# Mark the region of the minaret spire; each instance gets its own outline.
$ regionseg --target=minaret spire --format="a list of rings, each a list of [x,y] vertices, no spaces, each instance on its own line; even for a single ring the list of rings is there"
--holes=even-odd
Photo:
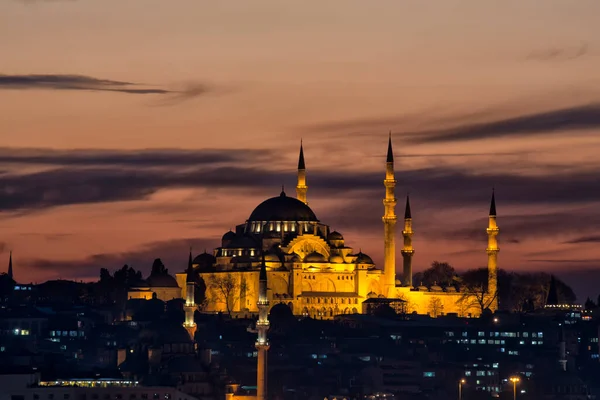
[[[267,335],[270,324],[268,318],[269,303],[267,293],[267,275],[265,259],[263,252],[261,267],[259,274],[259,293],[257,305],[259,313],[258,320],[256,324],[257,338],[255,345],[258,351],[257,360],[257,400],[266,400],[267,394],[267,352],[270,346]]]
[[[412,236],[413,236],[411,212],[409,196],[407,194],[404,218],[404,228],[402,232],[404,240],[404,244],[401,253],[403,257],[403,286],[412,287],[412,258],[414,254],[414,250],[412,244]]]
[[[186,271],[186,301],[184,306],[185,314],[185,321],[183,325],[190,335],[192,341],[194,340],[197,327],[194,318],[194,313],[196,309],[195,298],[195,278],[194,273],[192,255],[192,251],[190,247],[190,249],[188,261],[188,265]]]
[[[498,266],[497,262],[499,250],[497,239],[499,229],[497,225],[497,221],[495,197],[495,191],[493,190],[491,199],[488,226],[486,230],[488,237],[488,245],[486,250],[488,255],[488,294],[490,297],[489,309],[495,312],[498,308],[497,277],[497,270]]]
[[[392,147],[392,143],[391,130],[389,133],[388,147],[386,161],[388,163],[394,163],[394,157]]]
[[[301,142],[299,157],[298,166],[297,184],[296,191],[297,195],[297,199],[308,205],[307,198],[307,191],[308,187],[306,183],[306,171],[304,157],[302,139]]]
[[[385,191],[385,197],[383,201],[384,207],[384,215],[382,218],[384,225],[384,295],[392,298],[396,296],[395,291],[395,226],[397,219],[395,212],[395,207],[397,202],[395,196],[395,190],[396,182],[394,174],[394,157],[392,147],[391,132],[390,130],[388,145],[386,164],[386,173],[384,181]]]
[[[13,274],[12,256],[12,251],[10,251],[9,255],[9,259],[8,270],[7,275],[8,275],[10,279],[14,279]]]

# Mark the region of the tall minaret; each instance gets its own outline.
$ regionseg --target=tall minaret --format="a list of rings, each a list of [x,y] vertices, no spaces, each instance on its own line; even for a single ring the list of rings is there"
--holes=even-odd
[[[394,193],[396,182],[394,175],[394,157],[392,148],[391,133],[390,131],[388,146],[386,165],[386,173],[384,182],[385,190],[385,197],[383,201],[384,207],[384,215],[382,218],[384,225],[384,294],[389,297],[395,297],[395,226],[397,219],[395,212],[395,207],[397,202]]]
[[[191,249],[190,249],[186,280],[186,299],[184,307],[185,313],[185,321],[183,325],[190,335],[193,342],[195,334],[197,328],[196,324],[194,320],[194,313],[196,309],[195,298],[195,283]]]
[[[8,275],[10,279],[14,279],[13,276],[12,256],[12,250],[9,254],[9,259],[8,270],[7,275]]]
[[[403,258],[403,286],[412,287],[412,258],[414,254],[414,250],[412,244],[412,235],[413,237],[412,222],[411,211],[410,207],[409,196],[407,196],[406,201],[405,213],[404,218],[404,229],[402,233],[404,239],[404,243],[403,247],[401,251]]]
[[[559,333],[559,367],[561,371],[567,371],[567,361],[568,363],[566,352],[566,348],[565,335],[564,326],[561,325],[561,327]]]
[[[306,173],[302,142],[301,140],[301,145],[300,149],[298,165],[297,188],[296,186],[297,199],[308,205],[307,198],[307,191],[308,187],[306,184]]]
[[[486,250],[488,255],[488,295],[493,296],[493,300],[490,304],[489,307],[491,311],[496,311],[498,308],[497,283],[497,262],[499,250],[497,239],[497,237],[499,230],[496,219],[496,213],[495,194],[493,190],[491,201],[489,216],[488,228],[486,230],[488,237],[488,245]]]
[[[267,296],[267,277],[266,266],[263,255],[263,260],[259,276],[259,296],[257,304],[259,312],[258,320],[256,324],[257,338],[255,345],[258,351],[257,360],[257,400],[266,400],[267,392],[267,352],[270,347],[267,334],[270,325],[268,320],[269,302]]]

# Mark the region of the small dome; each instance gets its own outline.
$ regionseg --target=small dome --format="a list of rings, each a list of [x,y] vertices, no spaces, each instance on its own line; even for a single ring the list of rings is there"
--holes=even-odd
[[[230,241],[234,239],[235,239],[236,235],[233,231],[229,230],[229,231],[225,233],[222,237],[222,241]]]
[[[211,254],[205,251],[201,254],[198,255],[194,258],[192,263],[195,265],[204,266],[208,266],[212,265],[216,262],[216,258]]]
[[[319,222],[315,214],[307,205],[298,199],[286,196],[285,192],[282,191],[280,196],[271,198],[266,200],[257,206],[251,214],[247,221],[312,221]]]
[[[315,251],[309,254],[304,258],[304,263],[308,262],[323,263],[327,262],[325,256]]]
[[[175,278],[168,274],[161,274],[159,275],[150,275],[146,280],[146,284],[150,287],[156,287],[154,288],[163,287],[179,287]]]
[[[332,255],[329,260],[332,263],[343,263],[344,261],[343,257],[339,255]]]
[[[359,252],[356,256],[355,263],[358,264],[374,264],[373,260],[367,255],[361,252]]]
[[[330,241],[337,241],[344,240],[343,235],[336,231],[333,231],[327,236],[327,240]]]
[[[293,253],[292,257],[289,258],[289,261],[292,262],[296,263],[301,262],[301,259],[299,255],[295,253]]]

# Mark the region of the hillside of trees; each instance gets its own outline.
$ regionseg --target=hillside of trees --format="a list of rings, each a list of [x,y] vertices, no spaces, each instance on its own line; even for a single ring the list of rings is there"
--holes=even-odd
[[[498,298],[500,309],[516,312],[527,312],[544,306],[550,285],[551,275],[544,272],[509,272],[499,268],[498,273]],[[447,262],[434,261],[428,269],[413,275],[413,284],[428,286],[438,285],[443,288],[454,285],[458,290],[461,286],[464,290],[477,291],[487,291],[487,282],[488,272],[486,267],[469,270],[459,273]],[[554,277],[560,303],[573,303],[577,299],[571,287],[555,276]]]

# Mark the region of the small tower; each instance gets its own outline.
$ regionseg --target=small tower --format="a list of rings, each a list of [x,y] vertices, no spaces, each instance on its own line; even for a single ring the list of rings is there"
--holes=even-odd
[[[263,255],[263,260],[259,275],[259,295],[257,304],[259,313],[258,320],[256,324],[257,338],[255,345],[258,351],[257,360],[257,400],[266,400],[267,392],[267,353],[270,347],[267,334],[270,324],[268,319],[269,303],[267,295],[267,277],[266,266]]]
[[[498,267],[497,262],[499,250],[497,239],[497,237],[499,230],[496,219],[496,213],[495,194],[493,190],[491,201],[489,216],[488,228],[486,230],[488,237],[488,245],[486,250],[488,255],[488,295],[492,297],[489,307],[490,311],[496,311],[498,308],[497,283],[497,269]]]
[[[307,198],[307,191],[308,187],[306,184],[306,173],[302,140],[300,149],[298,165],[297,188],[296,186],[297,199],[303,202],[308,205]]]
[[[13,274],[12,257],[12,250],[9,254],[9,258],[8,271],[7,273],[8,277],[12,280],[14,279]]]
[[[404,244],[401,253],[403,257],[403,286],[412,287],[412,258],[414,254],[414,250],[412,244],[412,235],[413,237],[411,210],[410,207],[409,197],[407,195],[404,219],[404,229],[402,232],[404,240]]]
[[[566,352],[566,348],[565,335],[564,326],[561,325],[559,332],[559,357],[558,363],[559,361],[559,367],[562,372],[567,371],[567,364],[568,362]]]
[[[185,321],[183,325],[190,335],[193,342],[195,334],[197,328],[196,324],[194,320],[194,313],[196,309],[195,298],[195,283],[193,266],[192,259],[192,254],[190,249],[188,265],[186,272],[186,299],[184,307],[185,313]]]
[[[395,297],[394,289],[395,287],[395,228],[397,217],[395,214],[395,207],[397,202],[395,196],[395,190],[396,182],[394,174],[394,157],[392,148],[391,131],[389,137],[386,164],[386,173],[384,181],[385,191],[385,197],[383,201],[384,207],[384,215],[382,218],[384,225],[384,294],[388,297]]]

